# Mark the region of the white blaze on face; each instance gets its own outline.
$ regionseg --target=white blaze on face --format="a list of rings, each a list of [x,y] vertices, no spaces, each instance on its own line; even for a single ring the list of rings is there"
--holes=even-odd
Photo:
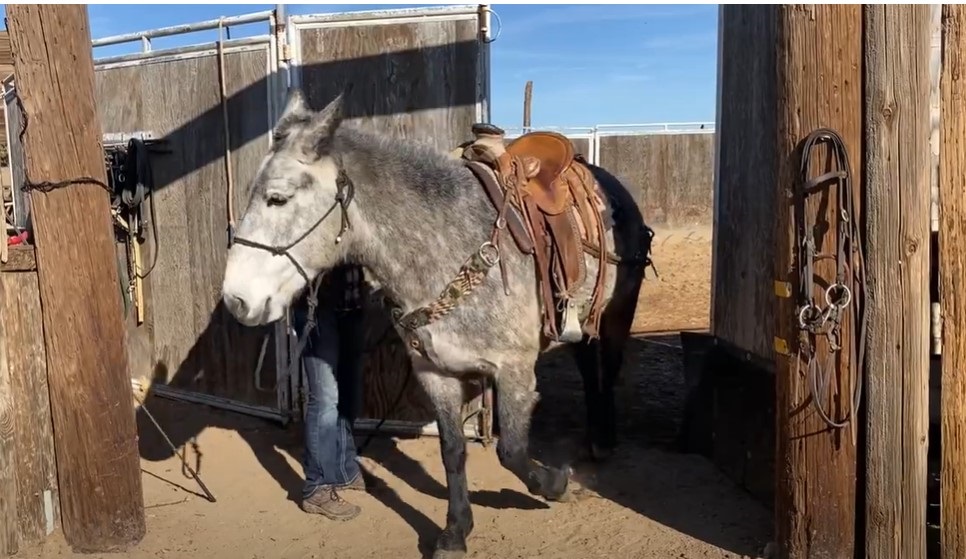
[[[277,255],[265,249],[234,243],[228,252],[222,291],[222,299],[230,313],[241,323],[248,326],[262,325],[281,319],[284,315],[286,304],[304,285],[304,281],[291,261],[284,255]],[[273,222],[285,216],[279,216],[276,208],[268,208],[262,194],[255,193],[245,214],[238,225],[236,237],[270,247],[275,245],[279,239],[272,238]],[[256,181],[265,180],[264,174],[271,158],[271,154],[264,158],[256,175]]]
[[[270,323],[283,318],[288,303],[305,284],[292,262],[285,255],[275,255],[265,250],[234,243],[228,254],[222,293],[225,306],[237,320],[248,327]]]
[[[335,201],[337,168],[331,159],[323,159],[308,167],[302,167],[291,172],[297,176],[308,174],[312,176],[311,185],[294,192],[287,180],[268,179],[265,195],[256,195],[238,227],[238,238],[269,247],[287,248],[287,252],[310,278],[334,262],[336,251],[324,249],[335,246],[334,239],[341,221],[338,209],[334,209],[323,222],[318,223]],[[234,243],[228,254],[222,291],[224,303],[231,314],[241,323],[250,326],[266,324],[281,319],[294,298],[306,287],[306,280],[289,256],[274,253],[267,249]],[[284,206],[271,207],[258,197],[285,193],[290,199]],[[293,247],[287,246],[305,233],[309,233]]]

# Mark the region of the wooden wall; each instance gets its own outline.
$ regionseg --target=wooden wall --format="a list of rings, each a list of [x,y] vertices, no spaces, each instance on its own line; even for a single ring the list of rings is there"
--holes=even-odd
[[[624,180],[629,187],[635,189],[635,195],[646,222],[654,228],[680,228],[711,224],[713,207],[713,156],[714,134],[704,133],[681,133],[677,134],[604,135],[599,138],[599,164]]]
[[[774,49],[755,46],[773,43],[766,38],[777,36],[777,18],[773,7],[735,6],[722,11],[722,29],[726,30],[721,57],[721,107],[717,129],[720,136],[720,164],[716,195],[717,215],[714,238],[715,260],[713,306],[713,334],[739,348],[771,361],[774,329],[772,311],[774,300],[774,245],[775,183],[777,179],[776,130],[776,54]]]
[[[8,262],[0,265],[0,555],[13,553],[44,540],[59,521],[59,497],[47,377],[46,358],[38,280],[32,248],[11,247]]]
[[[571,142],[574,147],[574,152],[589,160],[592,156],[591,151],[591,142],[589,138],[578,137],[576,138],[570,138]]]
[[[655,231],[651,253],[659,274],[647,274],[638,302],[632,330],[638,333],[683,330],[704,330],[709,328],[711,291],[713,196],[713,165],[714,133],[681,132],[677,133],[603,135],[599,137],[598,163],[619,177],[632,192],[645,220]]]
[[[169,152],[152,156],[156,186],[154,198],[158,243],[150,226],[145,233],[144,267],[149,268],[157,255],[156,265],[145,280],[146,318],[144,324],[136,326],[133,307],[128,309],[129,356],[132,377],[164,383],[176,388],[268,406],[277,405],[274,327],[248,328],[239,325],[220,305],[220,291],[228,244],[228,195],[217,55],[212,51],[176,59],[150,59],[134,64],[97,65],[96,86],[99,113],[104,133],[154,132],[165,136]],[[237,218],[245,208],[245,190],[268,146],[269,94],[267,78],[268,48],[226,49],[225,65],[234,185],[234,210]],[[255,387],[254,372],[265,335],[270,336],[261,370],[263,392]]]
[[[347,98],[346,113],[350,120],[362,126],[430,144],[446,152],[471,137],[471,125],[477,121],[478,78],[481,72],[478,62],[478,21],[473,18],[462,20],[390,23],[302,29],[300,33],[302,68],[300,81],[310,107],[321,108],[351,83],[353,93]],[[398,408],[392,413],[392,404],[401,391],[411,368],[401,341],[395,333],[387,331],[388,311],[374,303],[366,310],[370,318],[366,343],[368,350],[363,363],[366,388],[364,416],[369,418],[417,421],[425,423],[435,420],[431,408],[415,379],[411,379]]]

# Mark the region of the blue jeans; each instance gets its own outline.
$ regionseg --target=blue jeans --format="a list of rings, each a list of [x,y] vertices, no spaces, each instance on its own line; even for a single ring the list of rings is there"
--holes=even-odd
[[[347,313],[336,311],[331,306],[333,302],[341,301],[341,293],[320,293],[316,313],[317,325],[310,335],[302,356],[302,363],[306,373],[308,393],[305,422],[305,453],[303,459],[305,479],[303,495],[307,499],[319,486],[342,486],[354,481],[360,473],[351,425],[361,407],[362,389],[361,353],[359,345],[362,337],[360,312],[356,311]],[[294,309],[294,324],[297,334],[301,335],[307,311],[304,301]]]

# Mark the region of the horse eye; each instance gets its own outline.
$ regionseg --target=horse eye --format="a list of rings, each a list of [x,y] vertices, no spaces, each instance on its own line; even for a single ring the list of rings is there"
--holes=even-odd
[[[282,206],[287,202],[287,198],[278,194],[272,194],[268,196],[267,203],[268,206]]]

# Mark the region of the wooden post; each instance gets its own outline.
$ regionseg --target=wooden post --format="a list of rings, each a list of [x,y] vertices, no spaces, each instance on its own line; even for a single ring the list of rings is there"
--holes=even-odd
[[[33,247],[18,246],[11,248],[9,262],[0,265],[0,386],[0,410],[0,556],[13,553],[43,541],[53,530],[59,517],[59,503],[53,438],[41,307]]]
[[[525,133],[529,132],[531,125],[531,113],[532,93],[533,81],[527,81],[525,87],[523,118],[523,132]]]
[[[96,111],[92,51],[86,6],[82,5],[6,5],[8,28],[12,44],[17,91],[25,111],[25,176],[34,183],[76,181],[45,193],[35,189],[30,196],[47,352],[50,396],[59,479],[63,530],[68,542],[77,552],[121,551],[140,541],[146,530],[135,420],[128,367],[108,195],[103,188],[84,176],[106,184],[100,127]]]
[[[799,181],[800,143],[817,128],[827,127],[839,132],[849,152],[853,187],[861,188],[862,134],[862,5],[780,5],[778,10],[777,71],[777,152],[779,160],[776,230],[776,412],[777,416],[775,524],[778,559],[821,558],[838,559],[852,557],[855,546],[856,448],[850,428],[830,429],[817,413],[811,399],[805,360],[798,356],[797,296],[786,291],[797,289],[797,263],[792,259],[796,246],[791,190]],[[817,339],[817,357],[830,378],[827,396],[821,404],[839,420],[851,411],[848,349],[843,350],[833,362],[827,363],[828,343],[822,336]],[[834,187],[810,199],[806,216],[814,224],[818,212],[822,219],[835,220],[836,194]],[[834,253],[837,234],[834,227],[823,227],[820,221],[813,231],[819,251]],[[827,285],[835,278],[835,260],[817,260],[814,271],[817,282]],[[813,151],[813,161],[824,166],[813,165],[812,177],[827,171],[828,152],[820,146]],[[847,321],[840,339],[846,349],[854,334]],[[824,295],[816,287],[815,296],[824,303]]]
[[[866,249],[869,296],[866,301],[869,320],[866,386],[865,557],[887,559],[924,559],[926,555],[926,530],[929,350],[930,142],[930,5],[865,5],[865,43]]]
[[[941,554],[943,558],[966,557],[966,440],[966,299],[963,287],[963,248],[966,243],[966,113],[962,110],[966,103],[966,82],[962,70],[966,63],[966,5],[943,4],[942,24],[943,30],[941,94],[940,192],[939,267],[940,279],[940,301],[942,312],[942,352],[941,443]]]

